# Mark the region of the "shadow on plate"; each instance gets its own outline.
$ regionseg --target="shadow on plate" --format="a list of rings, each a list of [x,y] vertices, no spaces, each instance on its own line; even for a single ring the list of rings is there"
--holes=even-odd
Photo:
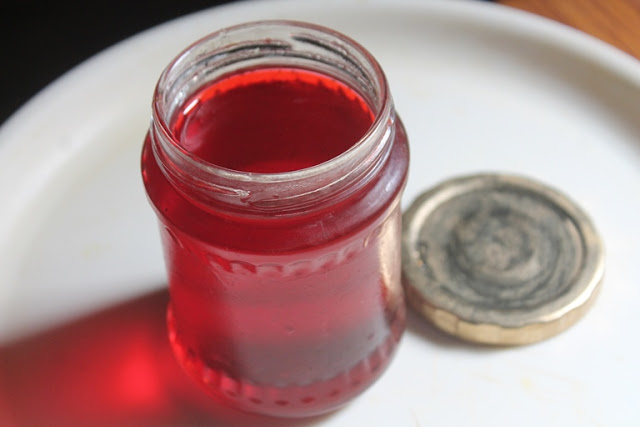
[[[495,346],[469,342],[465,341],[461,339],[447,334],[436,327],[410,307],[407,307],[407,322],[406,331],[421,338],[435,346],[452,350],[456,350],[474,353],[490,353],[512,348],[508,346]]]
[[[174,359],[167,337],[165,315],[168,296],[167,290],[153,293],[91,315],[68,324],[0,347],[0,425],[219,425],[303,426],[321,419],[287,420],[260,417],[235,411],[216,403],[185,375]]]

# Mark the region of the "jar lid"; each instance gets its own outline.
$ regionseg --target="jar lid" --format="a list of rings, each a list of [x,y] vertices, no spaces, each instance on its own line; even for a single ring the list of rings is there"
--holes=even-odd
[[[552,336],[570,327],[585,313],[597,293],[604,272],[604,252],[601,240],[591,221],[579,207],[559,192],[540,183],[521,177],[502,175],[475,175],[449,180],[420,195],[405,213],[403,219],[403,272],[408,303],[443,331],[466,340],[487,344],[511,345],[532,343]]]

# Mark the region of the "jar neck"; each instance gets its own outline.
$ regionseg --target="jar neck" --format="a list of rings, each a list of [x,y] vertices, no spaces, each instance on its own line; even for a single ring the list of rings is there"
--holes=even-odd
[[[226,211],[234,215],[290,216],[307,213],[348,198],[374,179],[388,156],[394,139],[394,111],[386,79],[378,63],[363,47],[347,37],[328,29],[309,24],[287,21],[265,21],[235,26],[212,34],[190,46],[165,69],[155,90],[150,135],[154,156],[165,177],[182,195],[205,210]],[[330,160],[308,168],[283,173],[260,173],[231,170],[205,161],[184,149],[170,128],[174,117],[187,100],[210,82],[230,74],[260,67],[282,67],[301,68],[323,74],[342,82],[355,91],[367,102],[375,117],[369,129],[352,147]]]

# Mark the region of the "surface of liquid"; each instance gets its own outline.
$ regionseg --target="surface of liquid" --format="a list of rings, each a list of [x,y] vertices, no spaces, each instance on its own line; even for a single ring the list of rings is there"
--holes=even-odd
[[[170,185],[158,167],[147,139],[142,156],[143,175],[148,194],[159,215],[171,293],[169,320],[171,342],[181,364],[218,399],[245,410],[280,416],[303,416],[322,413],[342,405],[370,385],[387,366],[404,328],[405,315],[400,279],[399,251],[400,221],[399,195],[407,176],[408,150],[403,128],[397,124],[395,145],[375,180],[351,197],[308,214],[291,217],[237,217],[198,208]],[[246,171],[279,172],[315,165],[348,150],[369,128],[373,115],[362,99],[344,85],[303,70],[279,70],[258,70],[216,82],[189,100],[174,122],[174,131],[181,145],[196,155],[220,166]],[[261,115],[270,115],[270,109],[287,111],[285,115],[262,122]],[[221,98],[224,108],[215,105]]]
[[[173,132],[183,147],[203,160],[225,168],[242,171],[270,173],[291,171],[316,165],[334,158],[354,145],[366,132],[371,125],[374,117],[368,106],[358,94],[342,83],[317,73],[298,69],[268,68],[235,74],[215,82],[189,99],[173,124]]]

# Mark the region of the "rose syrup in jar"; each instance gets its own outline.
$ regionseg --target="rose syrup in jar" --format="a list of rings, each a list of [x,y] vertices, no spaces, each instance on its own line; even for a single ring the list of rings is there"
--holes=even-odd
[[[142,166],[145,188],[159,218],[171,296],[168,318],[171,342],[180,364],[218,400],[242,410],[276,416],[309,416],[333,410],[365,390],[386,368],[404,329],[405,311],[400,280],[400,197],[407,176],[408,150],[405,132],[395,115],[385,77],[374,59],[357,43],[333,31],[308,24],[278,21],[246,24],[217,32],[186,49],[163,73],[155,93],[153,122],[143,149]]]

